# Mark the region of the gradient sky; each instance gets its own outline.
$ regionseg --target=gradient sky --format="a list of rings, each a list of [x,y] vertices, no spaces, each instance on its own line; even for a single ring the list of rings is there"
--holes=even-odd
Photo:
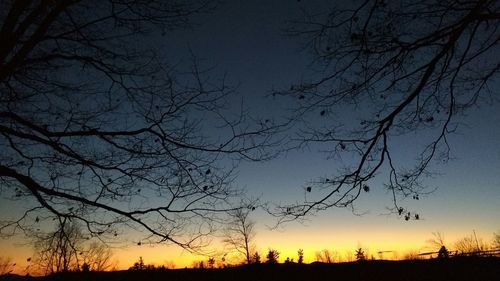
[[[387,215],[386,207],[391,206],[391,199],[382,188],[374,187],[356,203],[357,210],[363,216],[356,216],[350,210],[332,209],[313,217],[303,223],[290,223],[273,230],[268,228],[275,225],[275,220],[264,212],[256,211],[251,218],[257,222],[256,244],[262,255],[269,248],[274,248],[281,252],[281,261],[288,256],[296,259],[296,250],[304,248],[306,261],[313,261],[315,252],[325,248],[338,251],[341,257],[345,258],[346,253],[360,246],[368,249],[372,253],[392,250],[402,254],[409,250],[424,251],[425,241],[432,237],[432,232],[441,231],[449,244],[473,231],[487,241],[491,240],[494,231],[500,231],[500,103],[490,105],[483,105],[468,112],[459,128],[459,133],[450,137],[453,161],[435,168],[440,174],[426,181],[427,186],[439,188],[434,192],[418,201],[404,202],[421,213],[422,220],[407,222],[393,215]],[[190,50],[206,64],[215,66],[215,73],[227,73],[229,81],[234,85],[238,84],[236,100],[243,98],[246,104],[254,114],[267,114],[285,106],[281,101],[266,97],[272,89],[284,88],[311,74],[308,68],[311,58],[307,50],[302,50],[300,39],[284,36],[285,22],[299,16],[301,8],[321,9],[320,1],[296,1],[236,0],[222,3],[214,12],[194,18],[198,24],[189,30],[177,31],[169,36],[154,39],[158,48],[169,61],[181,64],[189,60]],[[335,170],[334,164],[312,148],[311,150],[291,152],[277,159],[264,163],[241,163],[236,184],[246,189],[250,195],[272,202],[291,202],[302,199],[304,186],[316,177],[331,175]],[[147,263],[163,264],[167,261],[175,263],[178,267],[191,266],[193,259],[201,259],[174,247],[158,245],[144,245],[140,247],[134,246],[115,250],[119,268],[127,268],[141,255]],[[22,240],[0,240],[1,255],[14,257],[19,272],[26,258],[32,254],[28,246],[22,246]],[[403,154],[407,148],[405,142],[396,144]],[[419,136],[409,136],[409,141]]]

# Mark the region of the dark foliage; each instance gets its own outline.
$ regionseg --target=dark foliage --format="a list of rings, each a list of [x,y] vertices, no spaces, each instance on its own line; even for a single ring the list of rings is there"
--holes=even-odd
[[[304,253],[303,249],[299,249],[297,253],[298,255],[298,261],[297,259],[298,264],[302,264],[303,263]]]
[[[441,246],[441,248],[439,250],[438,254],[438,258],[447,258],[449,257],[449,253],[445,246]]]

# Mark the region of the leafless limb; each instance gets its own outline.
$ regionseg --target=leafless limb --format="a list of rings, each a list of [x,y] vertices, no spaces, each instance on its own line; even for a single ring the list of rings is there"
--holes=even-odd
[[[234,251],[241,255],[245,257],[245,262],[248,264],[252,263],[252,254],[255,250],[254,240],[256,235],[255,228],[255,222],[251,220],[249,216],[251,212],[256,207],[250,206],[246,209],[240,209],[233,211],[229,213],[229,217],[230,221],[228,221],[224,230],[224,234],[223,241],[228,247],[229,245],[231,251]]]
[[[446,244],[445,242],[444,235],[440,232],[433,232],[432,234],[433,238],[429,239],[426,241],[429,246],[430,246],[430,250],[437,251],[442,247],[447,245]]]
[[[294,85],[288,90],[277,92],[273,95],[291,98],[297,104],[292,119],[301,124],[296,135],[297,147],[316,146],[327,152],[328,157],[346,165],[326,178],[319,178],[304,189],[305,201],[278,206],[273,212],[281,221],[296,220],[308,214],[335,207],[351,207],[362,194],[371,190],[373,179],[380,174],[386,175],[386,187],[393,200],[392,211],[408,220],[420,218],[419,214],[411,212],[400,205],[401,198],[412,198],[416,200],[427,191],[421,180],[430,173],[430,167],[434,160],[446,162],[450,157],[449,135],[456,131],[459,114],[481,103],[497,99],[491,86],[497,81],[499,72],[500,6],[498,1],[477,0],[473,1],[404,1],[364,0],[338,7],[324,14],[308,15],[292,24],[291,33],[306,38],[308,46],[315,54],[316,62],[321,68],[318,74],[320,78]],[[396,143],[402,143],[417,152],[415,162],[409,164],[398,159]]]
[[[57,226],[56,230],[48,233],[39,233],[32,237],[35,251],[33,262],[38,269],[40,273],[45,275],[57,272],[66,272],[70,270],[78,270],[82,262],[79,253],[82,249],[84,240],[81,230],[76,224],[64,220]]]
[[[168,36],[168,30],[188,26],[190,15],[205,11],[213,6],[212,1],[76,1],[1,1],[0,61],[0,189],[3,199],[25,207],[25,213],[15,218],[5,213],[0,220],[0,235],[11,235],[20,230],[31,231],[44,221],[77,220],[85,226],[82,230],[95,237],[115,237],[123,227],[143,232],[148,241],[173,243],[192,251],[203,244],[203,237],[211,233],[226,212],[240,208],[232,203],[242,193],[232,185],[236,163],[240,160],[261,161],[273,157],[273,135],[278,126],[271,121],[248,120],[244,114],[236,115],[227,106],[226,99],[232,92],[223,79],[209,79],[209,72],[195,60],[188,73],[168,67],[158,56],[151,44],[161,35]]]
[[[16,264],[12,260],[12,258],[8,257],[0,256],[0,276],[8,274],[10,274],[13,270]]]

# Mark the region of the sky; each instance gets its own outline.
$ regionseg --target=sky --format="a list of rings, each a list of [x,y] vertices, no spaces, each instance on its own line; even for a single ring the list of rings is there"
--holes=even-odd
[[[256,224],[257,234],[255,243],[262,256],[267,249],[272,248],[281,252],[280,261],[287,257],[297,258],[296,252],[300,248],[304,249],[306,262],[314,261],[315,252],[324,249],[337,250],[341,259],[359,247],[367,248],[371,254],[380,251],[397,251],[400,256],[409,250],[426,251],[426,240],[432,237],[432,232],[440,231],[449,243],[474,232],[486,241],[491,240],[494,232],[500,231],[500,145],[500,103],[473,108],[463,118],[458,133],[450,138],[453,161],[435,168],[439,174],[424,183],[437,190],[418,201],[406,202],[421,214],[421,220],[407,222],[392,214],[388,214],[387,207],[391,206],[391,199],[382,188],[375,188],[356,202],[357,215],[346,209],[331,209],[312,217],[304,222],[293,222],[274,228],[276,220],[260,209],[251,215]],[[176,31],[165,37],[154,39],[157,47],[168,60],[182,62],[189,59],[190,51],[209,65],[214,65],[216,73],[227,73],[229,81],[237,86],[237,99],[242,98],[254,114],[267,114],[284,105],[279,101],[268,96],[272,89],[285,88],[311,74],[310,70],[311,54],[302,48],[302,43],[299,39],[283,34],[288,21],[299,16],[302,8],[321,9],[320,1],[272,1],[258,0],[252,1],[234,0],[223,3],[211,13],[193,18],[196,24],[188,30]],[[309,180],[328,175],[335,171],[335,164],[313,148],[309,150],[292,151],[273,160],[262,163],[241,163],[235,184],[246,189],[250,195],[269,202],[293,202],[302,198],[304,188]],[[207,258],[194,256],[174,246],[154,245],[131,246],[114,250],[119,261],[117,268],[127,268],[142,255],[146,263],[160,264],[173,263],[178,267],[191,266],[194,260]],[[0,245],[4,256],[12,256],[22,270],[24,260],[31,255],[31,250],[20,240],[0,240]],[[399,143],[401,151],[405,151],[406,143]],[[409,141],[419,136],[409,136]]]

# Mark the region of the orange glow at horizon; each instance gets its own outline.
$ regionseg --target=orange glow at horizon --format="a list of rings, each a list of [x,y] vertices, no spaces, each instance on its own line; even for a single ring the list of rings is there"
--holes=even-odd
[[[325,249],[332,251],[335,255],[334,260],[337,262],[354,260],[354,253],[357,248],[363,248],[367,254],[367,258],[402,259],[406,253],[413,252],[421,253],[429,251],[426,241],[432,237],[433,228],[429,225],[407,224],[397,224],[390,227],[378,224],[378,227],[366,225],[354,227],[349,227],[349,230],[340,231],[331,226],[317,226],[311,227],[299,225],[291,225],[281,231],[272,231],[262,227],[257,229],[255,245],[264,263],[268,249],[274,249],[280,252],[279,262],[284,262],[287,257],[297,262],[297,249],[304,249],[304,263],[310,263],[316,261],[316,253]],[[135,245],[125,248],[113,249],[114,255],[113,259],[116,263],[115,270],[122,270],[129,269],[141,256],[146,264],[179,268],[192,267],[195,261],[207,261],[209,256],[194,255],[173,245],[152,245],[144,244],[140,246]],[[13,241],[4,239],[0,241],[1,256],[12,258],[12,262],[17,264],[13,272],[19,274],[34,273],[28,268],[27,258],[32,256],[32,250],[20,240]],[[472,228],[455,226],[442,231],[448,247],[452,248],[455,241],[472,233]],[[475,229],[476,234],[486,242],[490,242],[496,226],[490,226],[490,228],[480,229]],[[216,265],[221,265],[222,247],[215,242],[210,250],[220,253],[215,255]],[[237,264],[239,260],[227,259],[226,264]],[[379,251],[385,252],[380,256]]]

